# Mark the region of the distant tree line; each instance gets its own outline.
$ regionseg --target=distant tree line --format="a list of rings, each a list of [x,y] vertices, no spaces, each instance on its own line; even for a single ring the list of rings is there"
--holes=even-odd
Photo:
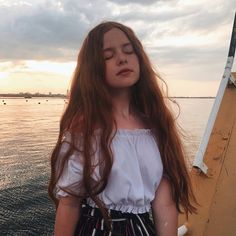
[[[0,94],[0,97],[23,97],[27,98],[36,97],[55,97],[66,98],[66,95],[64,94],[56,94],[48,93],[50,94],[34,93],[35,94],[31,93],[27,93],[29,92],[25,93],[21,92],[22,93],[14,93]]]

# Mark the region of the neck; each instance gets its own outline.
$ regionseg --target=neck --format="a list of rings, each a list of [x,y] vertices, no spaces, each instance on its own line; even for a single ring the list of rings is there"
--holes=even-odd
[[[115,117],[117,117],[128,118],[132,113],[132,109],[130,103],[131,96],[130,91],[131,90],[122,90],[124,89],[120,90],[112,91],[112,95],[113,113]]]

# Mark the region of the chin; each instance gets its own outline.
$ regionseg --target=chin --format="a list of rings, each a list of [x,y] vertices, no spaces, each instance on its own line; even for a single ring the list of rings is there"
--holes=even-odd
[[[122,84],[118,85],[108,86],[112,89],[125,89],[133,87],[136,83],[137,82],[133,83],[126,84],[120,85]]]
[[[107,84],[109,88],[116,89],[120,89],[124,88],[123,89],[131,87],[135,85],[139,80],[139,78],[126,78],[128,77],[121,79],[117,79],[117,78],[112,81],[107,81]]]

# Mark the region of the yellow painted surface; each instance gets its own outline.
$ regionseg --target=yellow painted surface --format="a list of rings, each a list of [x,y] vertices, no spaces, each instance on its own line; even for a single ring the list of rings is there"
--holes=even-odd
[[[236,88],[232,86],[226,88],[220,108],[210,138],[204,158],[204,163],[209,167],[207,176],[201,173],[197,169],[193,168],[190,174],[196,196],[201,206],[198,207],[198,215],[190,215],[188,221],[191,231],[186,235],[197,236],[236,236]],[[179,220],[179,225],[181,225],[187,221],[183,215],[180,215]],[[236,78],[236,73],[233,74]]]

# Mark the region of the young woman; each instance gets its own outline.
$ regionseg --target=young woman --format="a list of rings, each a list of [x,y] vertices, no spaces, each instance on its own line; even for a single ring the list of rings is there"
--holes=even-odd
[[[56,204],[55,235],[88,235],[97,236],[114,235],[131,236],[152,235],[167,236],[177,235],[177,226],[178,212],[194,213],[197,209],[192,205],[195,201],[185,163],[182,144],[176,126],[176,122],[166,104],[166,100],[160,88],[160,77],[155,73],[147,56],[140,42],[132,30],[128,27],[116,22],[106,22],[100,24],[90,31],[83,44],[78,56],[78,60],[70,90],[69,102],[60,122],[60,131],[58,141],[51,158],[51,177],[49,187],[49,194]],[[151,209],[153,214],[153,222],[148,216]]]

